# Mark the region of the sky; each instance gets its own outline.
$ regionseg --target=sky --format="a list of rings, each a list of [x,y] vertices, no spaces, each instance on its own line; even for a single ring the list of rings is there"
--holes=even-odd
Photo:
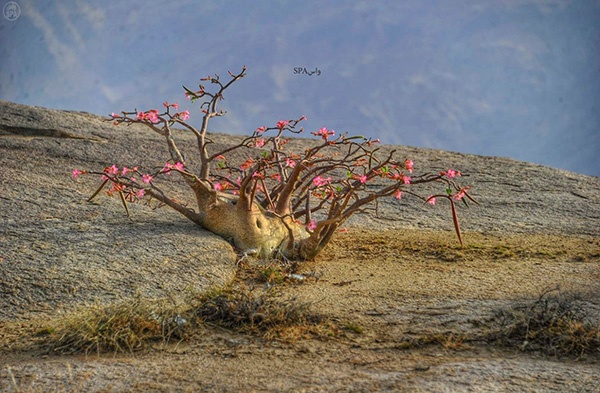
[[[246,66],[248,75],[229,89],[221,106],[229,113],[211,122],[211,131],[247,135],[261,125],[273,126],[278,120],[307,117],[304,127],[309,131],[325,128],[381,139],[382,143],[424,147],[484,155],[507,157],[600,177],[600,0],[363,0],[246,1],[144,0],[0,0],[0,99],[50,108],[83,111],[104,115],[125,110],[162,108],[163,101],[178,102],[182,109],[190,109],[193,124],[200,124],[200,108],[185,99],[182,84],[195,90],[203,77],[216,73],[224,77]],[[7,3],[18,4],[19,15],[7,13]]]

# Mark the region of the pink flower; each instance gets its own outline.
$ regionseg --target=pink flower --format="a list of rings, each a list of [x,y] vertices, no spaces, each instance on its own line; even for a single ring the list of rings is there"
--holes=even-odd
[[[257,128],[255,132],[258,133],[262,133],[266,131],[267,129],[267,127],[266,126],[262,126],[258,128]]]
[[[276,122],[276,127],[281,130],[285,127],[289,125],[289,121],[283,120]]]
[[[123,167],[122,171],[121,172],[122,175],[126,175],[127,173],[131,171],[132,170],[126,167]]]
[[[173,168],[177,170],[182,171],[184,170],[184,164],[180,162],[178,162],[172,166]]]
[[[449,178],[455,178],[457,176],[461,176],[461,173],[458,171],[450,169],[448,169],[445,174]]]
[[[136,117],[138,121],[139,120],[144,120],[145,116],[145,113],[143,112],[138,112]]]
[[[264,146],[266,142],[267,141],[263,138],[262,138],[254,141],[254,147],[255,147],[259,148]]]
[[[112,114],[111,112],[111,116],[113,119],[118,118],[121,116],[113,112]]]
[[[316,229],[317,225],[316,220],[314,219],[312,219],[308,225],[305,227],[310,231],[314,231]]]
[[[324,127],[315,132],[312,132],[310,133],[316,136],[320,136],[326,141],[328,140],[329,136],[333,136],[335,133],[335,131],[333,130],[328,130]]]
[[[177,112],[178,110],[178,103],[175,103],[170,105],[173,107]],[[187,110],[186,111],[187,113]],[[188,113],[189,115],[189,112]]]
[[[323,177],[319,175],[312,180],[313,185],[316,187],[318,187],[326,185],[330,182],[331,178],[323,178]]]
[[[296,165],[296,161],[288,157],[287,159],[286,157],[286,166],[292,168],[294,168]]]
[[[435,205],[436,203],[436,198],[432,196],[430,196],[429,198],[428,196],[427,203],[428,203],[432,205]]]
[[[465,190],[463,189],[461,189],[458,193],[453,196],[453,198],[457,201],[458,201],[462,200],[465,195]]]
[[[153,177],[152,176],[148,174],[144,174],[143,176],[142,174],[142,181],[148,184],[152,181]]]
[[[82,174],[85,173],[77,169],[75,169],[71,172],[74,179],[77,179],[79,176],[80,175]]]
[[[405,169],[406,169],[411,173],[413,172],[413,168],[414,164],[412,160],[406,160],[404,163]]]
[[[402,191],[399,189],[395,191],[394,196],[397,200],[401,199],[402,195]]]
[[[185,120],[189,119],[190,115],[189,114],[189,110],[186,110],[178,114],[178,115],[181,119],[185,121]]]
[[[115,165],[114,164],[110,167],[107,167],[105,170],[105,172],[109,174],[116,175],[119,173],[119,168]]]
[[[156,111],[152,110],[146,114],[146,119],[153,123],[158,123],[159,121]]]
[[[355,177],[360,181],[360,183],[365,184],[367,180],[367,176],[363,174],[363,175]]]
[[[405,185],[406,184],[410,184],[411,180],[411,177],[410,176],[406,176],[402,175],[402,179]]]
[[[167,108],[171,105],[167,102],[169,101],[165,101],[163,104],[164,107]]]
[[[214,182],[213,186],[216,191],[222,191],[223,187],[221,183],[219,182],[215,183]]]
[[[143,198],[145,195],[145,190],[143,189],[141,189],[136,192],[136,197],[139,199]]]
[[[170,175],[170,172],[173,166],[170,163],[166,162],[161,172],[163,173],[167,173],[165,174]]]

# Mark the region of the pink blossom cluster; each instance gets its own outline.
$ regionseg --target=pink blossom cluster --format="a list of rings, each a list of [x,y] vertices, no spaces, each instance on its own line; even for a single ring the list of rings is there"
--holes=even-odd
[[[312,179],[312,183],[315,187],[319,187],[324,186],[330,184],[331,180],[331,177],[325,178],[319,175]]]
[[[167,162],[163,168],[162,172],[168,174],[173,170],[180,171],[184,171],[185,167],[183,163],[179,162],[178,162],[174,164],[168,163]]]
[[[177,119],[181,121],[189,120],[190,115],[189,110],[185,110],[181,112],[177,112],[175,113],[171,116],[168,109],[173,108],[178,111],[179,106],[176,102],[172,104],[168,102],[164,102],[163,105],[167,110],[167,112],[160,115],[157,109],[151,109],[147,111],[139,111],[130,114],[135,114],[135,120],[142,122],[146,121],[155,124],[165,121],[163,117],[164,115],[168,115],[172,119]],[[113,112],[110,116],[112,120],[117,120],[113,123],[116,125],[120,123],[131,119],[128,117],[129,113],[123,112],[123,115],[118,114]]]
[[[447,171],[440,173],[443,177],[444,175],[446,176],[451,179],[452,179],[458,176],[462,176],[461,172],[452,169],[448,169]]]
[[[138,112],[136,117],[138,121],[143,121],[145,120],[155,124],[159,122],[158,111],[154,109],[152,109],[146,112]]]
[[[266,142],[267,141],[263,138],[259,138],[261,139],[255,139],[253,143],[254,147],[259,148],[265,147],[264,146]]]
[[[296,166],[297,162],[293,159],[287,156],[285,165],[288,167],[293,168]]]
[[[311,134],[317,136],[321,136],[323,140],[328,141],[329,137],[335,135],[335,131],[333,130],[329,130],[325,127],[321,127],[317,132],[311,132]]]

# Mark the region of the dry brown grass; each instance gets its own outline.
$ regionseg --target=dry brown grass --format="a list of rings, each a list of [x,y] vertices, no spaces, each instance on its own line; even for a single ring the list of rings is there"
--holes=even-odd
[[[273,288],[251,289],[242,286],[234,289],[229,288],[191,295],[185,304],[177,306],[167,300],[157,301],[137,299],[111,306],[92,306],[71,314],[67,317],[50,321],[36,331],[40,345],[49,352],[62,354],[75,353],[132,352],[143,349],[153,343],[168,343],[174,340],[182,340],[192,334],[203,324],[215,325],[242,333],[255,335],[268,339],[277,339],[289,342],[311,336],[325,336],[333,334],[335,328],[322,317],[311,312],[310,304],[301,302],[294,298],[283,296]]]
[[[73,313],[63,319],[54,320],[38,331],[38,335],[42,336],[42,346],[50,352],[66,353],[117,352],[131,352],[142,349],[150,342],[178,340],[183,338],[189,329],[189,324],[180,308],[167,301],[150,301],[137,298],[130,301],[111,306],[92,306]]]
[[[81,352],[130,352],[145,348],[148,344],[183,339],[192,334],[202,325],[214,325],[242,333],[269,339],[292,341],[312,336],[325,337],[338,334],[340,330],[326,318],[314,312],[309,302],[303,302],[290,295],[284,296],[290,287],[318,282],[318,276],[304,273],[298,275],[298,265],[267,260],[264,264],[250,263],[240,264],[236,280],[231,287],[188,296],[184,303],[177,306],[168,301],[144,301],[137,299],[116,305],[104,307],[95,306],[73,313],[69,317],[51,322],[37,331],[38,338],[49,351],[62,353]],[[467,335],[424,331],[402,342],[401,346],[408,350],[437,344],[445,349],[458,350],[468,347],[467,343],[483,340],[504,347],[515,347],[525,351],[536,351],[555,356],[571,356],[598,355],[600,351],[600,325],[589,316],[580,299],[555,291],[547,291],[534,301],[519,303],[499,311],[490,328],[492,332],[488,334],[480,329]],[[443,234],[429,233],[425,236],[407,236],[408,240],[398,243],[390,243],[394,236],[383,233],[369,236],[370,241],[358,247],[345,246],[336,248],[337,258],[353,253],[358,261],[377,251],[378,258],[395,261],[398,254],[408,253],[413,259],[421,255],[435,258],[442,263],[474,260],[523,259],[532,255],[541,256],[546,261],[559,257],[563,251],[556,243],[533,236],[523,239],[501,238],[472,234],[465,248],[449,246]],[[597,259],[597,241],[579,239],[576,244],[579,254],[592,263]],[[361,335],[366,329],[351,318],[341,318],[343,331]],[[560,257],[572,260],[568,255]],[[302,280],[293,279],[301,275]]]
[[[301,302],[296,298],[283,296],[279,291],[272,287],[260,289],[249,289],[243,287],[224,291],[218,294],[204,297],[194,309],[194,315],[202,322],[215,324],[222,327],[260,336],[269,339],[281,339],[287,341],[294,341],[298,339],[313,335],[321,336],[333,334],[333,326],[321,316],[311,312],[309,303]]]
[[[509,347],[516,347],[523,351],[533,351],[561,357],[565,356],[578,358],[587,355],[600,357],[600,321],[594,321],[584,303],[583,297],[577,294],[561,292],[559,288],[555,288],[544,291],[537,300],[517,304],[510,308],[501,309],[497,313],[497,321],[499,325],[490,335],[491,339],[498,344]]]

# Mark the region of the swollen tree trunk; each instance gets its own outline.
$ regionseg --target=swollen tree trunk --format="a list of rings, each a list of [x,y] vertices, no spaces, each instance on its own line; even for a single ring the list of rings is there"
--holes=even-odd
[[[199,212],[196,220],[192,220],[208,230],[226,239],[242,252],[250,254],[256,254],[260,257],[267,258],[279,252],[287,258],[308,259],[297,252],[303,248],[298,245],[310,235],[303,226],[293,221],[289,216],[281,217],[262,208],[255,202],[245,198],[243,194],[238,197],[216,191],[208,183],[198,180],[191,184],[197,200]]]

